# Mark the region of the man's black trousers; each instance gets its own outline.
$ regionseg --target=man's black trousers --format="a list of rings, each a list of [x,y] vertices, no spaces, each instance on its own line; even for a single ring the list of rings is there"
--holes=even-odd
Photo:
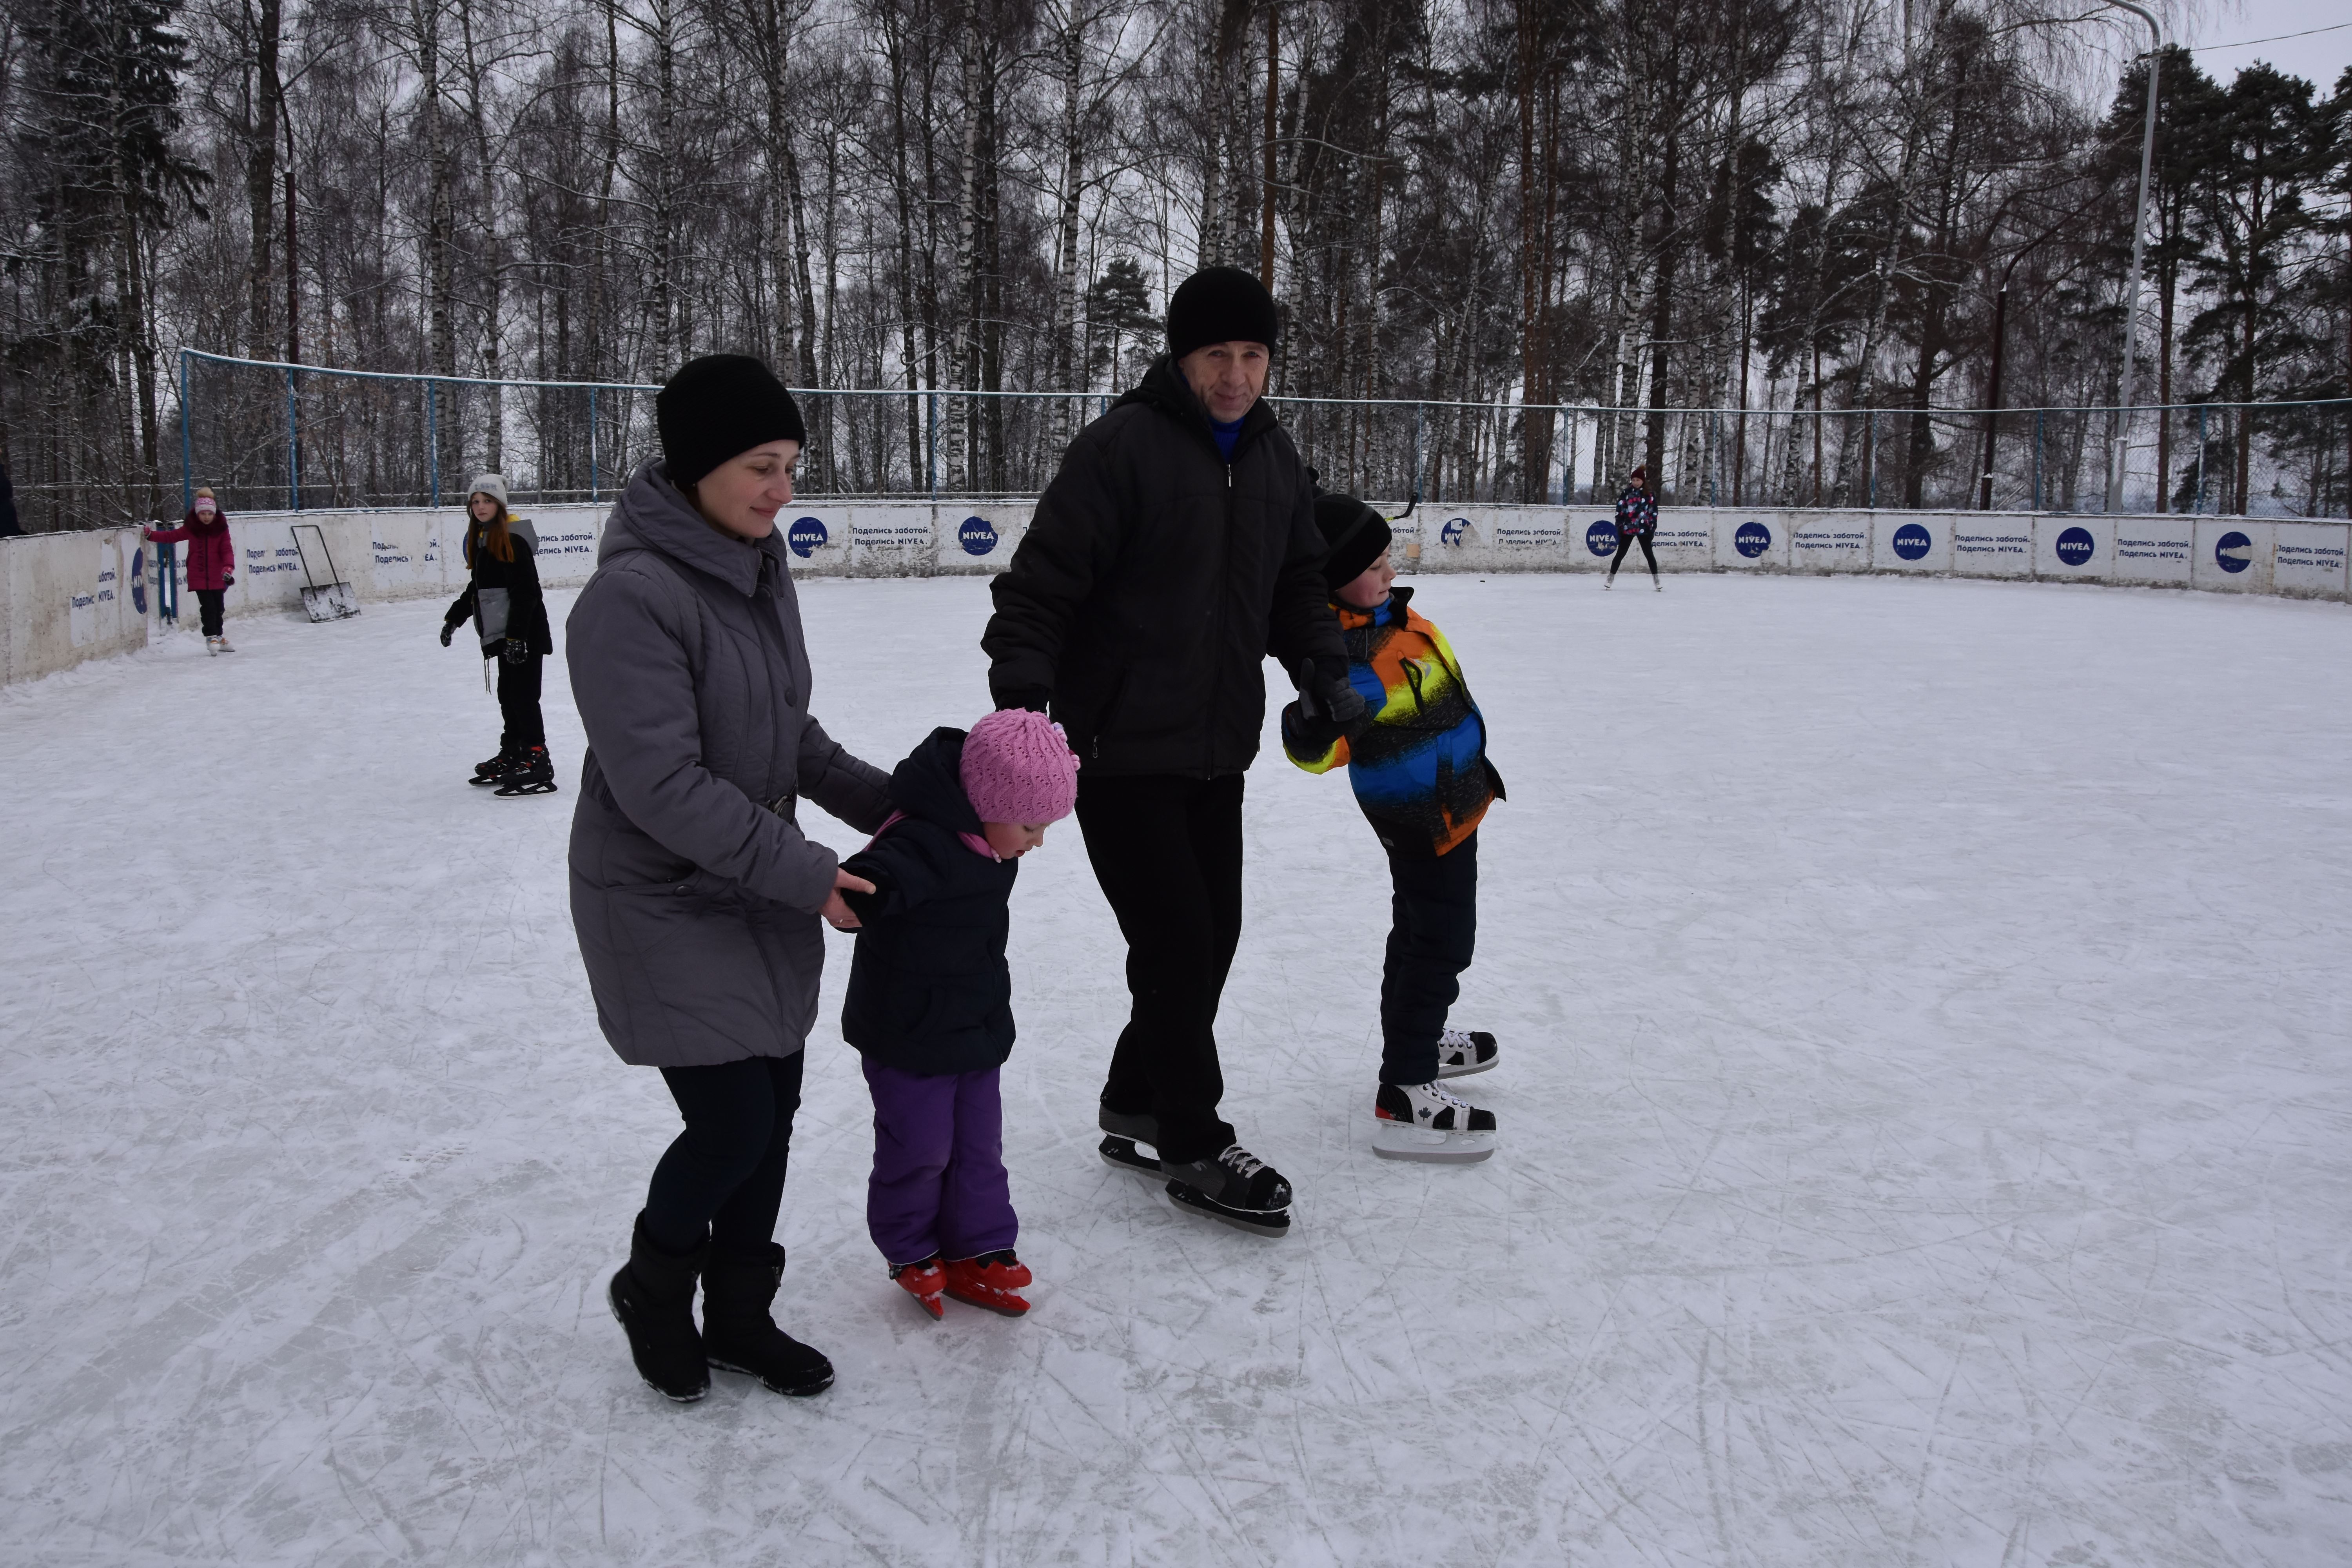
[[[1458,976],[1473,962],[1476,921],[1477,837],[1475,831],[1443,856],[1433,856],[1422,845],[1410,851],[1389,850],[1392,889],[1392,926],[1387,945],[1380,1001],[1383,1044],[1381,1082],[1401,1085],[1426,1084],[1437,1077],[1439,1040],[1450,1009],[1459,994]]]
[[[1131,1015],[1117,1043],[1101,1100],[1114,1111],[1156,1117],[1161,1158],[1179,1163],[1213,1157],[1234,1140],[1234,1130],[1217,1114],[1223,1086],[1213,1026],[1240,933],[1243,776],[1237,773],[1207,780],[1169,775],[1091,778],[1082,770],[1076,810],[1091,865],[1128,944],[1127,978],[1131,996]]]

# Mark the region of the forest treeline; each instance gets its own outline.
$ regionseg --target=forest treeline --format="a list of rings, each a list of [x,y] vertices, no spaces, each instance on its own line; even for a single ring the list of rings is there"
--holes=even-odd
[[[176,511],[180,487],[176,350],[467,377],[648,383],[695,352],[748,350],[811,388],[1117,391],[1152,354],[1167,289],[1198,264],[1224,261],[1270,274],[1286,315],[1275,390],[1294,396],[1486,405],[1494,414],[1315,410],[1306,446],[1325,471],[1391,494],[1408,443],[1416,483],[1533,500],[1648,460],[1676,500],[1706,493],[1787,504],[1978,500],[1979,426],[1905,410],[2113,403],[2148,57],[2110,20],[2053,19],[2025,0],[0,0],[0,449],[31,527]],[[2217,82],[2175,47],[2164,51],[2137,401],[2234,404],[2346,395],[2352,355],[2352,76],[2318,85],[2263,65]],[[603,482],[643,447],[644,408],[552,393],[305,385],[304,485],[354,501],[415,493],[422,465],[506,467],[550,494]],[[1090,404],[823,398],[809,481],[841,492],[930,481],[973,491],[1032,486]],[[2352,466],[2352,416],[2313,409],[2268,418],[2145,421],[2157,505],[2341,510]],[[190,384],[211,464],[284,464],[286,389],[254,373],[211,372]],[[2032,431],[2035,497],[2096,505],[2105,422],[2084,416]],[[1564,428],[1530,404],[1659,410]],[[1677,407],[1778,410],[1777,421],[1671,416]]]

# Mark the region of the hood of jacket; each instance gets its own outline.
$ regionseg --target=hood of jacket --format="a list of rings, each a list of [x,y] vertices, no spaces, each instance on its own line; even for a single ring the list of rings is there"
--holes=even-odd
[[[967,732],[956,728],[938,727],[894,769],[888,792],[893,805],[908,815],[965,836],[982,837],[982,823],[961,783],[960,763]]]
[[[670,481],[665,462],[656,459],[640,466],[608,518],[597,550],[600,565],[637,550],[651,551],[719,580],[749,598],[756,593],[764,568],[782,574],[789,572],[782,531],[773,530],[761,541],[747,541],[727,534],[707,521]]]
[[[1137,386],[1123,394],[1112,407],[1132,404],[1153,408],[1197,432],[1201,439],[1215,450],[1215,437],[1210,415],[1170,355],[1164,353],[1154,360]],[[1278,420],[1265,397],[1261,395],[1244,416],[1236,451]]]

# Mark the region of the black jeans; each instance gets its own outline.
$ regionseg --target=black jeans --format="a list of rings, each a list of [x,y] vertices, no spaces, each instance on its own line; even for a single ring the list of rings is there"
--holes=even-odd
[[[1090,779],[1082,771],[1076,810],[1093,869],[1128,943],[1127,979],[1132,1000],[1130,1016],[1117,1043],[1101,1099],[1112,1110],[1156,1117],[1162,1159],[1179,1163],[1213,1157],[1234,1140],[1234,1130],[1216,1114],[1223,1086],[1213,1026],[1240,934],[1243,776],[1236,773],[1211,780],[1160,775]]]
[[[646,1228],[657,1246],[675,1253],[690,1252],[709,1237],[715,1258],[755,1258],[772,1237],[780,1209],[793,1119],[800,1103],[804,1052],[784,1058],[753,1058],[719,1065],[660,1069],[685,1122],[685,1129],[664,1153],[651,1179],[645,1212]]]
[[[498,698],[503,721],[502,750],[520,750],[544,745],[546,737],[541,704],[542,683],[542,658],[533,653],[519,664],[499,660]]]
[[[225,589],[196,589],[193,590],[198,601],[201,630],[204,636],[210,637],[223,636]]]
[[[1658,568],[1652,544],[1654,530],[1654,526],[1644,528],[1633,534],[1621,532],[1616,552],[1611,562],[1609,575],[1612,580],[1633,544],[1638,542],[1654,580],[1658,576]]]
[[[1417,1085],[1433,1080],[1438,1068],[1438,1042],[1450,1008],[1459,994],[1458,976],[1473,961],[1476,921],[1477,837],[1475,831],[1445,854],[1389,851],[1392,887],[1392,926],[1387,945],[1381,996],[1383,1084]]]

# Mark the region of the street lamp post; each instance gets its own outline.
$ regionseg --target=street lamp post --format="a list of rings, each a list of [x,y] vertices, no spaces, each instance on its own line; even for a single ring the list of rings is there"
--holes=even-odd
[[[2120,509],[2126,447],[2125,438],[2133,399],[2136,349],[2147,205],[2157,123],[2162,32],[2156,16],[2133,0],[2106,0],[2107,4],[2131,12],[2149,26],[2153,40],[2148,58],[2148,88],[2130,266],[2125,299],[2124,331],[2118,408],[2109,438],[2108,476],[2104,510],[2112,514]]]

